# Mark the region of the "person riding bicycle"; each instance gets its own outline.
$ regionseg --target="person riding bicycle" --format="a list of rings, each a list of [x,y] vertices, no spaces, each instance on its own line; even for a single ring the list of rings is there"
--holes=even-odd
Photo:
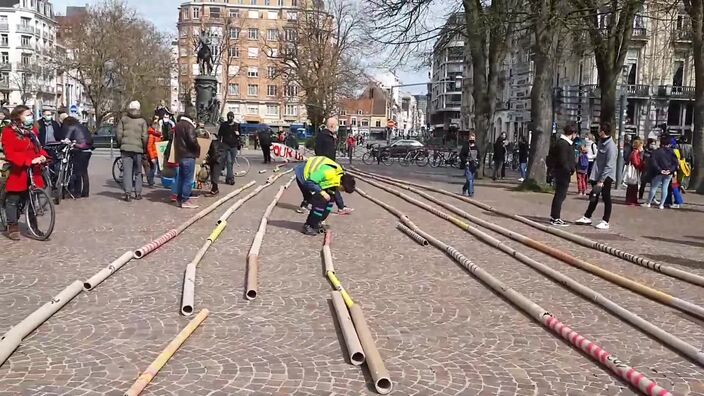
[[[319,233],[322,223],[332,211],[334,198],[343,190],[349,194],[355,191],[355,180],[353,176],[345,172],[342,166],[325,156],[315,156],[309,158],[305,163],[298,165],[295,169],[296,180],[303,197],[301,208],[305,209],[309,203],[313,205],[303,228],[303,233],[307,235],[315,235]]]
[[[34,119],[31,111],[27,106],[17,105],[10,115],[11,123],[2,130],[2,143],[7,161],[10,165],[9,175],[5,186],[6,192],[4,200],[8,226],[6,234],[9,239],[16,241],[20,239],[20,235],[18,222],[21,208],[25,203],[28,196],[29,184],[29,169],[33,167],[33,182],[39,189],[44,187],[40,165],[47,162],[48,154],[42,148],[38,138],[38,130],[33,127]],[[36,218],[30,212],[30,221],[36,222]]]

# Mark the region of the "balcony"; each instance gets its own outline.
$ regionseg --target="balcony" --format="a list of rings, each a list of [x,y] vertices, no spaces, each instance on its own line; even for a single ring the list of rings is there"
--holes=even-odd
[[[691,86],[669,86],[670,90],[670,98],[675,99],[694,99],[695,95],[695,87]],[[667,90],[668,85],[665,89]]]
[[[20,62],[15,64],[15,70],[21,72],[38,72],[40,69],[39,65],[35,63],[30,63]]]
[[[640,85],[630,84],[625,86],[625,88],[628,97],[648,98],[650,95],[650,85]]]
[[[35,49],[35,47],[30,43],[24,43],[26,44],[21,44],[16,48],[26,51],[34,51]]]
[[[5,23],[1,23],[3,24],[0,24],[0,31],[3,32],[9,32],[9,24]]]
[[[634,27],[632,31],[632,40],[637,41],[643,41],[648,39],[647,30],[646,28],[642,27]]]
[[[677,43],[687,44],[692,42],[692,32],[690,28],[684,28],[682,29],[675,29],[673,32],[673,40],[676,44]]]
[[[16,24],[16,32],[19,33],[35,34],[35,30],[34,27],[27,25],[22,24],[18,24],[17,26]]]
[[[0,62],[0,70],[5,71],[11,71],[12,69],[12,64],[8,62]]]
[[[10,84],[8,80],[0,80],[0,90],[6,91],[11,89],[10,86]]]

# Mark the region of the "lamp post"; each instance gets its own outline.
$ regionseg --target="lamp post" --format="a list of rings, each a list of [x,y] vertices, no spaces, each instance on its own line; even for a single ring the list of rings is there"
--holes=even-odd
[[[619,189],[619,186],[622,182],[624,162],[624,142],[625,114],[627,105],[626,92],[626,87],[628,72],[628,66],[624,65],[622,69],[622,80],[620,88],[620,107],[618,137],[618,151],[616,171],[616,184],[615,189]]]

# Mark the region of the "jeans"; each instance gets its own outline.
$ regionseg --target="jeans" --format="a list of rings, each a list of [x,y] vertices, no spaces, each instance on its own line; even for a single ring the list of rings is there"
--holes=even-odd
[[[191,196],[195,170],[195,158],[184,158],[179,161],[179,171],[176,180],[177,189],[176,193],[177,197],[177,202],[183,203],[189,200]]]
[[[495,161],[494,162],[494,166],[492,180],[496,180],[499,175],[503,178],[505,175],[504,160],[497,160]],[[501,172],[500,174],[498,173]]]
[[[177,196],[178,190],[178,183],[179,171],[179,167],[175,168],[175,172],[173,177],[173,181],[171,187],[171,192],[173,196]]]
[[[520,174],[522,179],[525,179],[527,176],[527,163],[520,163],[519,166]]]
[[[298,186],[301,192],[303,199],[300,206],[303,208],[307,208],[311,201],[313,193],[307,189],[305,187],[302,180],[302,176],[297,175],[296,179],[297,183]]]
[[[341,210],[345,208],[345,206],[342,195],[338,190],[336,193],[335,191],[334,197],[335,203],[338,208],[338,210]]]
[[[234,180],[233,166],[237,155],[238,151],[236,147],[227,147],[225,151],[226,157],[226,183]]]
[[[126,194],[131,194],[134,186],[134,191],[137,195],[141,195],[142,191],[142,153],[130,152],[122,151],[121,154],[123,166],[123,189]]]
[[[652,204],[656,194],[658,188],[661,187],[661,205],[664,205],[666,198],[668,194],[668,188],[670,183],[672,179],[672,175],[667,175],[659,174],[654,177],[651,182],[651,186],[647,203]]]
[[[70,190],[74,197],[89,197],[89,179],[88,172],[89,162],[93,153],[89,151],[78,151],[73,154],[72,158],[74,165],[74,179],[71,184]]]
[[[553,219],[561,219],[561,208],[563,203],[566,198],[570,183],[571,176],[569,173],[563,174],[554,174],[555,189],[555,193],[552,201],[551,208],[551,212],[550,217]]]
[[[30,212],[30,217],[34,218],[31,205],[27,205],[28,196],[28,192],[27,191],[23,192],[6,192],[5,202],[6,220],[8,225],[17,225],[19,220],[21,206],[27,206],[27,208]]]
[[[607,177],[603,184],[603,186],[600,191],[597,189],[595,194],[595,189],[596,183],[593,183],[592,190],[589,196],[589,204],[584,216],[590,219],[597,206],[598,202],[599,196],[601,196],[604,202],[604,214],[602,219],[606,222],[609,223],[612,207],[611,194],[610,196],[613,181],[611,178]]]
[[[469,166],[465,166],[465,173],[466,181],[462,189],[463,193],[468,193],[469,197],[473,197],[474,193],[474,182],[476,170]]]
[[[153,186],[155,184],[154,181],[157,169],[157,160],[155,159],[151,159],[153,160],[148,160],[148,164],[147,181],[149,186]]]

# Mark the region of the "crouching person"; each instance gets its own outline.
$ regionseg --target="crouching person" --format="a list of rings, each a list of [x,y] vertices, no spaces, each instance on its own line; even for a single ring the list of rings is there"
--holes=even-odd
[[[303,196],[303,202],[312,205],[311,209],[303,228],[303,233],[307,235],[317,235],[321,230],[321,224],[328,216],[332,212],[335,194],[341,191],[352,193],[355,189],[355,180],[353,176],[345,172],[341,165],[326,157],[320,156],[310,157],[304,164],[298,165],[295,169],[297,183]]]

